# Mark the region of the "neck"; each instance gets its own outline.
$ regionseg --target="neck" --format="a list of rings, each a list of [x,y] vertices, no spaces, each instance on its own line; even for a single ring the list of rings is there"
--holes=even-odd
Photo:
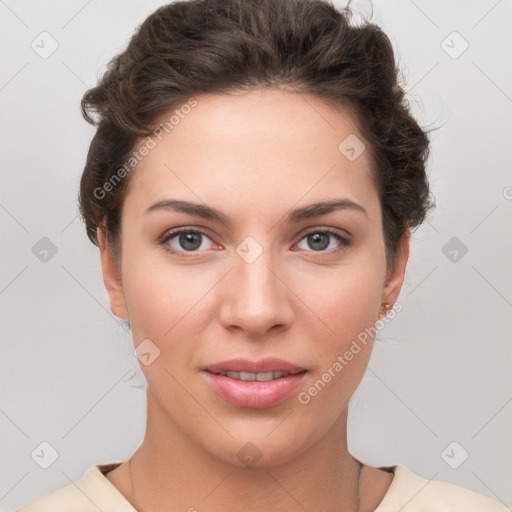
[[[231,509],[258,511],[301,512],[305,510],[318,510],[318,504],[322,502],[322,510],[326,512],[356,512],[359,507],[359,489],[361,464],[348,452],[346,434],[347,414],[346,410],[322,438],[295,458],[287,462],[260,467],[256,464],[250,467],[236,466],[224,462],[207,451],[184,432],[164,413],[153,396],[148,392],[148,409],[146,433],[142,443],[131,459],[130,466],[134,504],[140,512],[155,511],[190,511],[205,509],[211,512],[219,512]]]

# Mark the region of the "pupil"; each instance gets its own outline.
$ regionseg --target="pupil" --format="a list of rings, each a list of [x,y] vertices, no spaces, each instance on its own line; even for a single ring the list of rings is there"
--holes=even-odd
[[[324,233],[315,233],[310,235],[309,235],[308,239],[314,250],[320,250],[325,249],[328,245],[328,237],[330,236]],[[315,244],[320,244],[320,246],[315,247]],[[322,244],[322,240],[323,238],[323,242]]]
[[[179,240],[180,244],[184,249],[192,251],[200,247],[201,243],[201,235],[197,233],[189,232],[187,233],[183,233],[179,236]]]

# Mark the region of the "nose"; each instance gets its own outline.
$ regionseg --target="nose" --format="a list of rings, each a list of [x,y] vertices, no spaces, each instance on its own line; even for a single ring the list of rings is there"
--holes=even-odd
[[[293,301],[293,294],[286,278],[269,251],[264,251],[255,261],[249,262],[235,254],[234,269],[226,276],[227,280],[224,284],[222,304],[220,310],[220,321],[225,328],[232,331],[239,330],[243,332],[245,337],[254,339],[263,337],[271,331],[275,331],[289,327],[293,320],[294,312],[290,301]]]

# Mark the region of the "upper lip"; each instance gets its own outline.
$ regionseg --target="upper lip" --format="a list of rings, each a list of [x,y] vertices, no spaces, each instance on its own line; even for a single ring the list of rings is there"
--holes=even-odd
[[[277,358],[266,358],[254,361],[242,358],[233,359],[209,365],[202,369],[212,373],[216,373],[229,371],[253,373],[281,372],[292,373],[298,373],[305,370],[305,368],[293,363]]]

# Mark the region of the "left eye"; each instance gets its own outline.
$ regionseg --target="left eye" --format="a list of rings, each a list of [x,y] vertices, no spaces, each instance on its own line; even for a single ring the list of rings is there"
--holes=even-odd
[[[342,248],[349,245],[348,239],[342,236],[337,232],[330,230],[325,230],[321,231],[313,231],[305,235],[301,240],[305,240],[310,247],[310,249],[305,250],[312,250],[316,252],[322,252],[327,248],[333,249],[332,244],[333,240],[338,242],[338,246],[342,246]]]

